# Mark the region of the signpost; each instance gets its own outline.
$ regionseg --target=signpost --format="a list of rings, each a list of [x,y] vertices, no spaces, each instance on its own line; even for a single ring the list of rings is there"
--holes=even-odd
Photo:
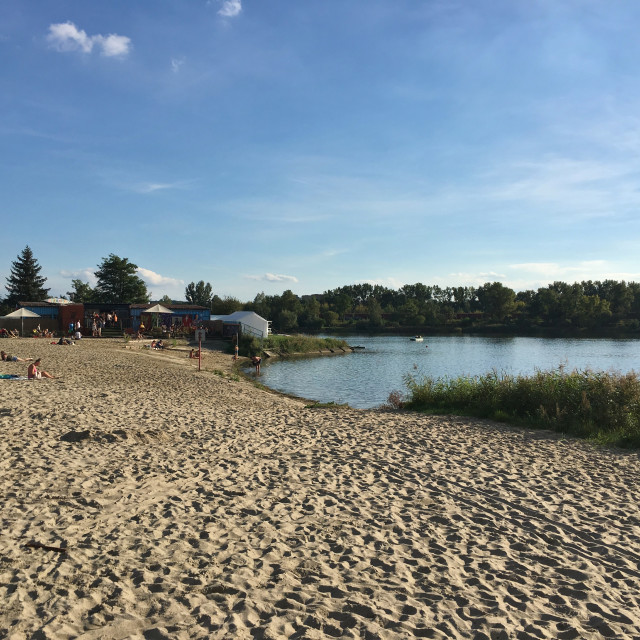
[[[198,342],[199,346],[198,357],[199,362],[198,365],[198,369],[200,372],[201,368],[202,342],[202,340],[206,340],[206,333],[205,329],[195,329],[195,338]]]

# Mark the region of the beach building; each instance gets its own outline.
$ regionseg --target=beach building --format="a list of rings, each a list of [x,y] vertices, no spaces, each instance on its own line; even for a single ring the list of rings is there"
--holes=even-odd
[[[83,321],[84,313],[84,309],[82,304],[77,304],[61,299],[54,301],[24,301],[18,303],[18,308],[23,308],[34,313],[38,314],[39,318],[30,318],[25,320],[25,327],[32,331],[36,326],[40,325],[41,329],[46,329],[54,332],[60,330],[64,330],[68,324],[72,322]]]
[[[174,325],[178,325],[189,328],[198,326],[210,320],[211,316],[210,309],[207,307],[199,305],[179,304],[171,304],[163,305],[173,313],[169,314],[146,314],[143,312],[154,304],[152,303],[146,304],[130,304],[131,326],[136,331],[142,322],[146,327],[150,327],[155,321],[153,316],[158,315],[159,324],[169,326]]]
[[[171,314],[159,314],[159,318],[154,318],[154,314],[143,314],[153,303],[142,304],[114,303],[103,304],[97,303],[75,303],[60,299],[53,302],[45,301],[34,301],[20,302],[18,306],[38,314],[39,318],[28,318],[24,325],[30,330],[40,324],[41,328],[66,333],[70,324],[80,321],[83,332],[90,335],[90,329],[94,318],[98,316],[105,317],[109,314],[116,314],[118,321],[109,326],[110,334],[137,331],[142,320],[147,328],[157,323],[168,326],[177,325],[188,328],[199,326],[210,319],[210,308],[198,305],[178,304],[165,305],[171,310]],[[11,321],[7,319],[8,328],[13,328]]]
[[[245,335],[251,335],[261,339],[267,337],[270,333],[270,322],[260,316],[252,311],[237,311],[231,314],[211,316],[211,320],[222,323],[222,335],[225,337],[238,333]]]

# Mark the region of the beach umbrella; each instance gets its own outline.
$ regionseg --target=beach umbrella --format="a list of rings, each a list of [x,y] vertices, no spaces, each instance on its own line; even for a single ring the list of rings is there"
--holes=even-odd
[[[155,322],[156,326],[159,325],[159,314],[173,314],[174,312],[161,304],[157,304],[143,311],[142,313],[147,314],[154,314],[156,320]]]
[[[26,317],[28,318],[41,317],[40,315],[29,310],[24,308],[20,308],[2,317],[7,318],[21,318],[21,337],[24,333],[24,318]]]
[[[149,314],[147,313],[169,314],[173,314],[173,311],[159,304],[157,304],[145,310],[141,313]]]

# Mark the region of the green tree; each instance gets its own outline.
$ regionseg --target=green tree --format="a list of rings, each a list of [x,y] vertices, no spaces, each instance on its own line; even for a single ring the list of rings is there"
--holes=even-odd
[[[329,327],[334,327],[338,325],[339,319],[339,315],[335,311],[327,310],[322,313],[322,317],[325,324]]]
[[[290,310],[284,309],[278,314],[277,319],[278,326],[281,331],[287,332],[292,331],[298,327],[298,318],[296,313]]]
[[[43,286],[47,279],[39,275],[42,268],[34,257],[32,251],[28,244],[18,257],[16,261],[12,262],[10,275],[7,279],[6,289],[8,294],[4,302],[8,305],[14,306],[20,301],[40,301],[44,299],[48,296],[49,289]]]
[[[322,318],[320,316],[321,305],[315,296],[310,296],[303,301],[303,310],[298,319],[299,326],[311,331],[316,331],[321,329],[323,324]]]
[[[210,308],[212,300],[212,287],[210,283],[206,283],[202,280],[197,283],[191,282],[186,287],[185,292],[186,300],[191,304],[203,306]]]
[[[146,285],[142,279],[136,275],[138,267],[126,258],[122,258],[110,253],[102,262],[95,273],[98,281],[96,289],[98,301],[102,303],[149,303],[149,295]]]
[[[211,310],[215,315],[227,315],[243,309],[243,303],[235,297],[227,296],[223,299],[216,295],[213,295]]]
[[[369,315],[369,325],[372,327],[381,327],[383,324],[382,313],[382,309],[380,304],[375,297],[369,297],[367,301],[367,308]]]
[[[609,302],[596,295],[588,296],[584,295],[578,300],[577,311],[574,320],[578,326],[591,328],[604,325],[610,319],[612,315]]]
[[[476,293],[481,309],[490,316],[497,320],[502,320],[512,312],[515,306],[515,292],[511,289],[498,282],[493,283],[485,283],[482,287],[478,288]]]
[[[79,303],[86,303],[95,302],[96,294],[93,288],[87,283],[82,282],[80,279],[73,279],[72,282],[73,290],[67,292],[67,295],[72,302]]]
[[[344,315],[353,307],[353,300],[348,294],[344,293],[340,293],[337,297],[334,304],[335,306],[335,310],[338,314],[341,319],[344,319]]]
[[[166,294],[158,301],[158,303],[165,306],[173,304],[173,300],[167,295]]]

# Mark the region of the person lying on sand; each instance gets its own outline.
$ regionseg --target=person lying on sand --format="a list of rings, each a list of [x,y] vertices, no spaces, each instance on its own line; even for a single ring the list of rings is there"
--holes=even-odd
[[[32,358],[22,358],[15,356],[7,354],[3,351],[0,352],[2,362],[3,361],[24,362],[32,361],[34,359]]]
[[[55,377],[43,370],[39,370],[38,367],[41,363],[41,359],[39,358],[33,362],[29,365],[28,370],[28,379],[36,379],[47,378],[52,379]]]

